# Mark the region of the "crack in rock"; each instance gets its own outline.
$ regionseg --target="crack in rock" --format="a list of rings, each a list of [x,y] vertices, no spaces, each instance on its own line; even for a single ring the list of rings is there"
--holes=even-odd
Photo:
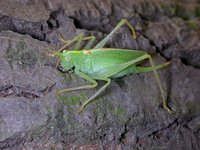
[[[4,140],[6,141],[0,142],[0,149],[4,149],[8,148],[8,149],[13,146],[21,144],[24,144],[26,140],[25,141],[25,137],[24,139],[22,135],[24,134],[20,135],[22,134],[20,134],[16,135],[17,136]],[[17,137],[19,138],[16,138]]]
[[[11,16],[4,15],[0,15],[0,23],[1,21],[0,27],[0,31],[4,31],[8,30],[19,33],[20,34],[27,34],[36,39],[44,41],[45,39],[45,33],[42,32],[42,27],[43,27],[45,23],[43,22],[33,22],[27,21],[20,19],[15,18]]]
[[[126,142],[124,141],[126,137],[127,132],[128,134],[128,129],[127,128],[131,119],[132,118],[128,118],[127,122],[124,124],[124,132],[122,132],[119,138],[119,142],[123,144]]]
[[[149,134],[148,137],[159,138],[159,135],[163,132],[167,130],[170,130],[170,128],[178,127],[179,125],[178,119],[176,119],[178,118],[174,119],[174,121],[167,126],[152,132],[152,133]]]
[[[49,43],[50,42],[47,37],[49,33],[58,28],[59,28],[59,24],[58,15],[59,14],[63,12],[59,10],[60,11],[52,11],[48,20],[44,21],[37,22],[33,22],[20,19],[5,15],[0,15],[0,23],[1,21],[0,27],[0,31],[12,31],[21,34],[25,34],[29,35],[34,39],[36,39],[40,41],[45,41]]]
[[[4,97],[13,96],[13,95],[19,97],[24,97],[30,99],[40,98],[48,93],[52,91],[52,90],[55,85],[56,84],[54,84],[50,86],[45,88],[45,89],[40,90],[28,89],[23,87],[10,85],[7,85],[0,87],[0,97]]]

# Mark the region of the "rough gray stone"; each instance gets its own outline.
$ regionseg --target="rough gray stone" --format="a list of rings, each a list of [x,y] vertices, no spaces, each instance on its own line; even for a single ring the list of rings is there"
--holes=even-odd
[[[0,149],[59,149],[158,149],[199,149],[199,112],[199,90],[199,57],[199,25],[197,1],[181,3],[176,1],[153,0],[149,1],[141,0],[132,1],[128,0],[123,1],[109,0],[102,1],[98,0],[72,0],[40,1],[9,0],[0,2],[0,127]],[[84,80],[69,72],[64,73],[56,69],[56,58],[50,57],[50,51],[57,50],[64,44],[59,40],[59,35],[68,40],[81,33],[97,36],[97,42],[107,35],[119,21],[122,18],[127,18],[135,27],[138,39],[133,40],[127,27],[122,27],[108,43],[107,47],[138,49],[151,53],[156,65],[171,60],[171,66],[158,71],[165,91],[168,104],[176,113],[172,115],[163,110],[159,91],[153,73],[135,74],[118,79],[112,80],[112,84],[93,102],[85,108],[84,112],[79,114],[77,110],[82,102],[94,93],[97,89],[75,91],[61,95],[56,94],[56,90],[87,84]],[[106,83],[99,81],[99,87]],[[148,61],[142,65],[149,65]],[[181,14],[183,8],[185,13]]]

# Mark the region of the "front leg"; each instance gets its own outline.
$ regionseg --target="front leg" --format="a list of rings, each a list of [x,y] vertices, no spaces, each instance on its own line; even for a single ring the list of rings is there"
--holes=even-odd
[[[97,81],[93,79],[89,76],[83,73],[78,70],[75,69],[75,73],[82,78],[92,83],[93,84],[81,86],[72,88],[69,88],[58,91],[58,94],[65,92],[74,91],[74,90],[89,89],[94,88],[99,84],[96,82]]]

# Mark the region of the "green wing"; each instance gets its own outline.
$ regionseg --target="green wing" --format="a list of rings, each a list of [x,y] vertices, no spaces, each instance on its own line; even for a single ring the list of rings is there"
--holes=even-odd
[[[97,78],[107,77],[111,77],[121,71],[130,66],[135,64],[148,58],[148,54],[144,54],[144,55],[128,62],[120,64],[109,66],[111,67],[106,67],[98,71],[99,72],[91,76],[94,78],[99,79]]]

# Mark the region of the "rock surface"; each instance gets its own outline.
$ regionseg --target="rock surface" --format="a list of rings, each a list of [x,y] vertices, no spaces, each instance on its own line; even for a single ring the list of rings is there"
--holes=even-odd
[[[200,13],[200,6],[197,0],[192,1],[187,0],[181,1],[147,0],[121,0],[54,0],[50,1],[46,0],[9,0],[0,2],[0,128],[0,149],[7,150],[36,149],[45,150],[50,149],[63,150],[74,149],[95,150],[104,149],[108,150],[135,149],[173,149],[188,150],[200,149],[200,106],[200,77],[200,23],[199,19]],[[177,113],[170,115],[163,109],[158,88],[153,73],[134,74],[119,79],[115,79],[105,92],[98,97],[96,101],[87,106],[83,113],[79,114],[77,110],[85,99],[98,89],[76,91],[57,96],[56,90],[86,84],[84,80],[70,72],[64,73],[56,69],[56,59],[48,55],[50,51],[58,50],[63,44],[59,39],[59,35],[68,40],[81,33],[88,35],[95,35],[98,41],[107,35],[122,18],[127,18],[135,28],[137,32],[137,40],[133,39],[129,30],[125,27],[121,28],[107,44],[107,47],[125,48],[142,50],[152,54],[155,63],[159,64],[171,60],[171,66],[158,71],[170,106]],[[102,86],[105,83],[100,81],[98,85]]]

